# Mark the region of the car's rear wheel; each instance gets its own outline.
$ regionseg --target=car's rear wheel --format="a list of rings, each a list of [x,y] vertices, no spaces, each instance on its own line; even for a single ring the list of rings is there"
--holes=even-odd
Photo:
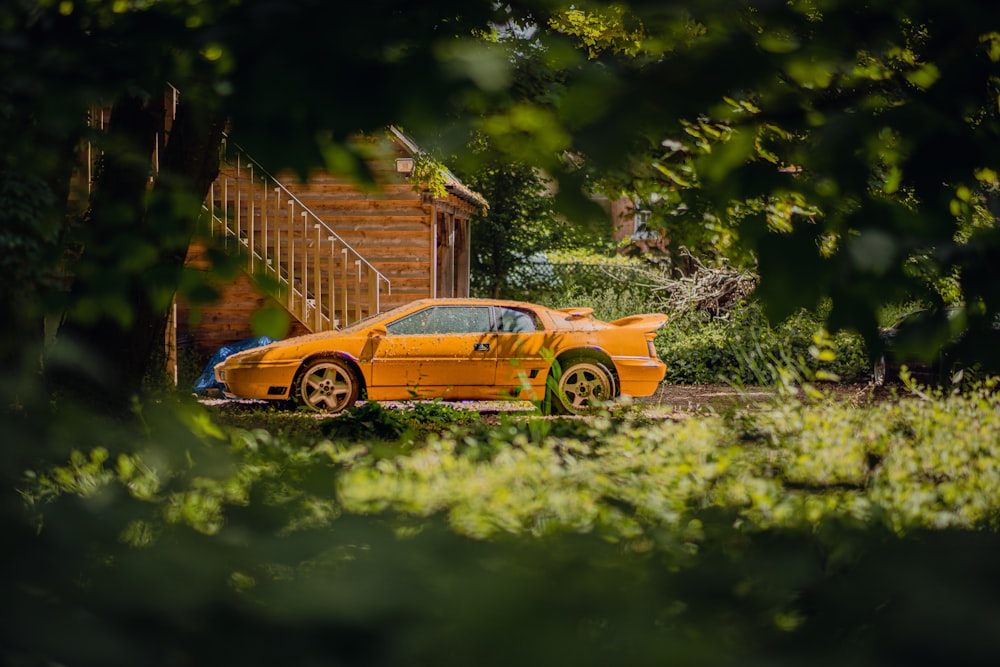
[[[351,407],[359,399],[360,387],[356,374],[349,364],[339,359],[322,359],[307,364],[300,373],[294,389],[294,397],[297,404],[318,411],[338,413]]]
[[[602,404],[615,398],[615,379],[610,370],[601,362],[591,359],[576,359],[566,363],[557,379],[556,388],[550,397],[553,411],[562,414],[588,414],[599,408]]]

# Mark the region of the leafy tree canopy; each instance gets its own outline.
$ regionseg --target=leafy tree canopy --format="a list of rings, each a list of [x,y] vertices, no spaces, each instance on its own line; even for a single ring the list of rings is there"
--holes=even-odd
[[[651,202],[663,231],[672,238],[727,250],[738,241],[759,264],[762,281],[759,293],[777,318],[832,295],[831,324],[859,329],[874,344],[876,313],[884,304],[914,297],[936,304],[946,299],[967,303],[972,313],[973,338],[986,335],[1000,303],[990,268],[999,249],[995,224],[997,177],[997,100],[1000,47],[996,19],[986,7],[900,2],[695,2],[670,5],[632,2],[627,14],[645,38],[635,57],[609,47],[593,56],[617,84],[605,103],[608,111],[579,129],[576,147],[613,171],[603,174]],[[593,51],[595,39],[576,22],[568,32]],[[620,45],[612,21],[600,35]],[[980,352],[996,368],[991,349]]]
[[[365,178],[363,162],[347,141],[353,132],[400,123],[416,136],[439,135],[449,154],[464,154],[469,136],[480,136],[511,161],[541,169],[558,183],[556,207],[574,221],[591,213],[580,193],[596,182],[644,197],[666,235],[688,244],[743,255],[760,265],[760,294],[775,318],[832,296],[831,326],[856,328],[875,345],[875,313],[887,302],[921,297],[932,304],[954,299],[971,307],[969,346],[983,341],[1000,306],[1000,290],[991,276],[1000,236],[993,222],[997,177],[997,100],[1000,33],[995,14],[982,5],[954,6],[919,2],[826,0],[648,3],[452,2],[422,7],[386,0],[344,6],[319,0],[203,2],[11,2],[0,9],[4,196],[20,203],[5,211],[8,248],[26,248],[21,267],[3,278],[7,321],[38,321],[38,305],[51,302],[51,280],[60,257],[77,284],[57,308],[75,315],[76,333],[100,352],[102,336],[136,353],[128,365],[139,365],[155,339],[156,321],[182,274],[179,257],[192,231],[223,121],[256,158],[276,168],[321,164]],[[88,132],[86,111],[99,103],[116,107],[86,219],[65,215],[70,176]],[[150,127],[163,110],[158,98],[170,83],[180,90],[180,128],[170,135],[174,153],[147,199],[144,168],[156,142]],[[5,365],[18,366],[23,335],[4,340]],[[533,80],[517,64],[530,52],[544,70]],[[136,386],[126,378],[105,390],[127,396]],[[980,346],[988,362],[1000,351]],[[107,344],[98,358],[115,356]],[[514,50],[502,38],[518,36]]]
[[[729,434],[750,445],[737,460],[715,442],[702,453],[652,444],[649,451],[677,455],[676,482],[686,486],[719,476],[736,515],[689,514],[691,533],[670,533],[651,520],[645,549],[624,561],[618,545],[588,541],[593,559],[573,541],[524,546],[466,542],[375,518],[327,525],[343,508],[334,501],[335,467],[357,470],[368,449],[336,450],[299,466],[302,450],[255,460],[272,437],[260,431],[227,438],[203,412],[159,404],[135,412],[142,437],[60,402],[53,420],[40,408],[51,404],[33,380],[45,313],[71,313],[70,329],[95,353],[72,358],[90,395],[112,394],[127,412],[134,377],[109,383],[107,368],[133,374],[155,339],[156,320],[183,274],[179,257],[190,236],[224,123],[261,160],[277,167],[322,164],[364,174],[347,138],[354,132],[399,122],[418,137],[436,131],[456,150],[477,132],[517,163],[542,169],[559,182],[559,209],[572,212],[573,192],[606,177],[657,202],[664,229],[720,229],[759,260],[762,294],[774,315],[833,296],[832,322],[872,332],[875,312],[884,302],[922,294],[940,302],[939,279],[975,310],[971,345],[1000,308],[1000,287],[991,277],[1000,240],[992,221],[997,183],[997,85],[1000,19],[985,3],[930,3],[907,0],[688,1],[566,5],[546,0],[334,3],[327,0],[15,0],[0,4],[0,311],[2,322],[0,517],[6,539],[0,589],[15,612],[1,635],[5,661],[17,664],[203,664],[339,660],[346,664],[477,662],[487,645],[496,664],[570,657],[583,664],[626,656],[662,664],[687,645],[691,664],[754,654],[774,663],[772,648],[795,664],[822,645],[829,661],[884,655],[975,659],[977,649],[996,651],[981,620],[996,617],[987,595],[996,535],[946,534],[884,548],[886,535],[814,534],[810,516],[848,506],[867,517],[868,493],[905,516],[954,519],[964,507],[970,527],[995,528],[993,468],[968,464],[991,453],[995,404],[974,398],[958,407],[849,423],[833,435],[806,427],[807,415]],[[672,508],[660,501],[661,479],[620,492],[614,475],[599,476],[600,515],[647,521]],[[53,472],[74,488],[45,507],[43,528],[24,513],[24,470],[46,471],[67,458],[75,470]],[[527,94],[510,51],[487,36],[514,29],[539,54],[554,84]],[[168,83],[181,91],[177,119],[152,190],[149,170]],[[804,531],[746,537],[734,523],[756,508],[764,526],[775,508],[804,520]],[[86,139],[100,140],[105,157],[90,198],[69,188]],[[577,490],[576,464],[593,456],[575,435],[562,441],[541,470],[564,471],[568,489]],[[704,525],[709,558],[696,574],[675,578],[674,544],[683,560]],[[497,457],[518,466],[528,435],[495,438]],[[950,558],[952,589],[970,593],[945,606],[933,581]],[[90,133],[86,113],[97,104],[113,109],[107,134]],[[817,441],[859,446],[833,467]],[[370,464],[372,487],[385,482],[396,464],[390,458]],[[542,494],[570,509],[591,507],[540,485]],[[402,549],[394,538],[409,531],[423,548]],[[507,642],[528,627],[533,642]],[[802,486],[823,486],[810,503]],[[844,581],[861,558],[862,576]],[[802,624],[811,607],[827,612]],[[508,479],[496,497],[510,499]]]

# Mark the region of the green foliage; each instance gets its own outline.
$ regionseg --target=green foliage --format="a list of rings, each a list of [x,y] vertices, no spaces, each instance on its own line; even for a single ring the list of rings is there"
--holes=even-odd
[[[478,434],[456,432],[428,440],[428,444],[394,460],[391,466],[356,459],[338,482],[339,496],[349,512],[393,509],[425,515],[446,510],[454,530],[482,538],[507,533],[548,534],[561,531],[585,531],[628,542],[648,538],[648,531],[668,531],[680,540],[697,538],[686,533],[694,517],[709,505],[736,512],[751,531],[778,528],[808,528],[831,520],[878,525],[898,533],[932,527],[995,528],[999,476],[990,472],[1000,451],[989,434],[1000,433],[1000,423],[992,412],[1000,400],[988,387],[968,395],[942,396],[935,400],[905,400],[857,409],[829,402],[804,404],[788,397],[778,406],[748,415],[633,426],[603,418],[567,429],[555,428],[538,438],[528,428],[509,425]]]
[[[724,4],[688,6],[688,11],[664,12],[636,4],[630,17],[649,35],[673,35],[668,56],[652,61],[629,61],[636,79],[655,78],[658,86],[646,89],[645,104],[627,108],[615,121],[624,128],[667,110],[673,125],[636,142],[617,182],[654,205],[653,219],[671,240],[706,249],[729,235],[738,243],[733,250],[751,250],[762,276],[758,296],[774,322],[833,297],[832,328],[851,327],[874,344],[876,313],[887,303],[911,299],[985,304],[991,318],[996,304],[995,285],[980,260],[996,255],[996,168],[990,147],[997,142],[992,21],[981,10],[910,2],[868,5],[862,11],[852,2],[755,4],[748,13]],[[616,130],[610,123],[599,126],[605,139]],[[950,160],[938,159],[940,147],[949,146]],[[686,91],[682,99],[670,96],[678,88]],[[862,37],[856,31],[860,22],[868,27]],[[689,229],[699,238],[684,237]]]
[[[425,438],[428,433],[441,431],[453,425],[461,426],[478,420],[478,413],[453,407],[438,400],[408,402],[398,407],[388,408],[377,402],[365,401],[334,417],[320,418],[319,414],[309,411],[295,411],[281,405],[234,401],[226,403],[215,409],[214,418],[223,425],[248,431],[270,433],[290,446],[305,449],[312,447],[317,441],[328,439],[338,442],[400,442],[404,447]]]
[[[823,317],[819,314],[803,311],[774,325],[769,323],[758,303],[751,301],[738,306],[724,317],[713,317],[702,311],[691,312],[669,321],[657,336],[656,343],[658,352],[668,365],[665,381],[673,383],[726,383],[738,385],[770,385],[780,382],[780,369],[793,369],[807,376],[821,370],[845,381],[855,381],[867,378],[869,369],[866,349],[860,337],[842,331],[831,337],[823,332]],[[817,335],[820,343],[826,341],[829,352],[821,359],[818,351],[810,351],[817,343]]]
[[[154,324],[174,289],[200,191],[187,177],[211,166],[213,129],[224,119],[256,157],[275,169],[362,164],[346,137],[397,122],[418,135],[442,134],[456,155],[477,131],[500,152],[496,164],[544,169],[558,189],[557,206],[574,221],[597,178],[612,173],[627,190],[664,203],[658,219],[676,244],[683,234],[759,262],[761,302],[774,323],[833,298],[829,328],[852,327],[871,341],[886,303],[959,301],[980,309],[984,331],[998,310],[997,138],[995,10],[987,3],[870,2],[617,4],[611,8],[531,2],[341,3],[272,1],[46,2],[0,5],[0,197],[5,203],[2,293],[24,296],[3,311],[0,516],[5,536],[0,591],[11,613],[0,630],[3,663],[89,665],[288,664],[874,664],[887,662],[996,663],[995,565],[1000,405],[994,391],[942,397],[923,389],[904,401],[860,408],[792,402],[752,415],[636,425],[602,416],[572,428],[540,421],[377,446],[311,435],[315,427],[287,426],[287,438],[265,429],[223,429],[199,407],[170,401],[131,403],[131,384],[113,382],[113,369],[139,378]],[[42,306],[77,313],[104,344],[104,359],[66,349],[45,359],[48,371],[70,359],[85,397],[111,396],[131,411],[127,425],[53,397],[37,379]],[[97,213],[82,219],[68,186],[91,107],[116,100],[135,115],[118,124],[95,195]],[[178,87],[188,123],[173,125],[171,144],[190,132],[176,175],[148,189],[157,108],[168,81]],[[518,47],[532,66],[475,37],[503,25],[524,36]],[[792,361],[827,357],[827,342],[795,334]],[[62,262],[80,260],[75,291],[61,290]],[[776,353],[763,348],[740,372],[754,377]],[[757,319],[747,314],[746,330],[770,336]],[[606,312],[626,307],[607,295]]]
[[[594,58],[607,49],[633,56],[638,55],[642,49],[644,38],[640,27],[628,25],[622,5],[612,5],[607,7],[593,8],[588,11],[575,7],[562,10],[550,20],[550,26],[557,31],[575,38],[587,52],[589,57]]]
[[[859,336],[842,331],[832,335],[825,332],[824,323],[829,309],[812,312],[802,311],[776,324],[770,324],[757,300],[744,301],[722,316],[713,316],[705,311],[693,310],[673,315],[658,333],[655,343],[659,355],[668,366],[664,382],[677,384],[724,383],[739,386],[781,384],[791,379],[781,373],[792,373],[797,381],[812,381],[820,373],[821,377],[849,382],[867,379],[870,368],[866,347]],[[594,316],[607,321],[643,312],[660,312],[663,306],[655,291],[655,283],[644,284],[636,279],[629,279],[629,265],[601,267],[608,271],[603,282],[614,285],[594,288],[594,283],[586,281],[562,283],[545,302],[552,307],[586,306],[594,308]],[[887,307],[885,317],[890,319],[893,313],[905,310],[906,306]]]
[[[3,629],[5,659],[43,656],[68,664],[171,664],[180,657],[199,664],[207,651],[257,665],[276,641],[306,662],[336,661],[357,664],[549,664],[557,655],[583,665],[760,661],[780,665],[862,662],[865,656],[906,653],[917,641],[923,654],[990,660],[1000,649],[983,623],[997,607],[990,595],[1000,494],[1000,397],[986,385],[981,391],[851,406],[828,402],[785,402],[751,413],[672,421],[596,417],[585,420],[508,420],[492,427],[479,421],[443,431],[396,450],[319,437],[308,446],[292,445],[259,428],[217,428],[204,410],[187,410],[183,453],[169,454],[157,438],[142,437],[131,454],[98,447],[72,454],[63,465],[40,467],[19,486],[32,511],[7,514],[31,530],[16,532],[24,556],[1,580],[9,603],[45,616],[40,626],[18,620]],[[44,556],[54,548],[74,550],[72,572],[51,571]],[[143,617],[142,642],[131,640],[132,627],[113,620]],[[142,412],[163,433],[165,415],[152,409]],[[82,613],[90,619],[87,633],[72,632]],[[497,635],[519,637],[517,642],[490,641]]]
[[[498,161],[483,167],[465,177],[468,185],[492,203],[488,215],[474,217],[471,234],[471,290],[478,295],[521,299],[547,284],[545,276],[534,276],[521,269],[531,260],[550,247],[565,243],[569,232],[567,225],[555,222],[551,197],[545,193],[544,179],[536,169],[526,163],[506,163]]]
[[[590,281],[568,282],[545,303],[551,307],[556,308],[584,306],[594,308],[594,317],[608,321],[635,314],[659,311],[659,305],[651,292],[640,285],[626,283],[618,280],[606,280],[605,285],[595,288]],[[613,282],[612,286],[607,286],[607,282]]]
[[[251,432],[266,432],[271,434],[277,439],[293,447],[308,448],[323,437],[321,420],[312,415],[297,412],[284,405],[270,403],[264,404],[253,402],[232,401],[223,404],[214,409],[211,418],[217,423],[226,428],[236,428]]]
[[[0,247],[3,251],[0,261],[0,269],[9,282],[0,284],[6,291],[15,285],[22,291],[55,279],[53,275],[44,273],[39,276],[37,269],[40,264],[50,260],[58,229],[51,219],[39,219],[52,204],[53,194],[44,182],[30,174],[25,174],[4,168],[0,162],[0,207],[3,223],[0,227]],[[5,292],[3,297],[9,299],[16,295]]]
[[[189,347],[179,344],[177,355],[177,380],[174,390],[185,392],[191,389],[207,365],[208,358],[201,355]]]
[[[200,420],[203,445],[189,449],[180,466],[160,463],[154,449],[116,456],[103,447],[71,453],[68,463],[34,473],[21,492],[44,514],[46,505],[65,495],[97,499],[111,486],[122,484],[135,499],[161,506],[163,520],[215,533],[232,509],[253,501],[255,486],[267,487],[266,497],[301,497],[334,492],[288,486],[331,465],[338,507],[355,514],[388,510],[422,517],[446,513],[454,531],[476,537],[589,532],[636,546],[657,531],[675,532],[682,542],[699,539],[686,533],[690,521],[710,506],[741,516],[742,530],[805,529],[830,520],[876,525],[896,533],[935,528],[994,529],[1000,494],[1000,444],[1000,400],[992,380],[967,393],[944,394],[914,386],[912,397],[854,407],[823,399],[803,402],[790,396],[756,412],[675,421],[638,419],[629,414],[581,419],[508,418],[492,425],[432,402],[409,411],[390,411],[369,403],[342,417],[327,420],[287,413],[314,426],[277,438],[257,426],[261,414],[252,412],[237,419],[244,427],[228,427],[229,456],[218,457],[223,432]],[[407,446],[392,450],[371,445],[380,440]],[[424,426],[419,434],[402,427],[403,422]]]
[[[290,328],[290,317],[287,311],[273,302],[269,302],[254,312],[250,319],[251,330],[255,336],[267,336],[275,340],[281,340],[287,336]]]
[[[609,247],[600,252],[596,249],[582,246],[574,246],[572,247],[555,249],[547,251],[546,255],[549,260],[557,264],[616,267],[621,268],[625,267],[638,268],[648,267],[648,263],[643,260],[615,253],[613,248]]]
[[[442,164],[426,153],[420,153],[414,157],[414,163],[410,177],[416,191],[425,189],[437,197],[446,197],[448,193],[446,187],[445,168]]]
[[[63,302],[95,340],[105,324],[141,344],[120,346],[130,357],[117,371],[138,378],[133,361],[153,348],[149,332],[179,282],[179,259],[192,229],[223,121],[255,156],[275,170],[337,167],[364,178],[364,154],[348,138],[398,122],[417,136],[437,136],[444,155],[474,154],[457,165],[466,177],[495,168],[494,222],[481,226],[485,251],[475,253],[489,284],[476,286],[480,294],[523,288],[505,281],[512,249],[524,257],[572,238],[551,221],[553,208],[574,223],[583,223],[597,207],[583,204],[598,182],[642,198],[674,247],[685,244],[758,264],[762,278],[758,296],[774,322],[833,298],[830,329],[852,328],[873,344],[876,314],[884,304],[914,298],[982,305],[986,316],[975,325],[985,332],[999,302],[990,270],[998,245],[994,219],[998,178],[995,88],[996,41],[988,8],[929,5],[915,0],[857,8],[855,3],[683,3],[666,9],[647,3],[559,6],[546,3],[444,2],[414,12],[376,4],[343,9],[314,2],[168,2],[136,4],[44,3],[5,6],[0,17],[6,35],[0,69],[13,84],[2,93],[3,174],[10,187],[32,195],[13,208],[18,230],[6,238],[29,251],[19,275],[48,276],[64,258],[76,262],[77,290],[64,295],[45,286],[25,303]],[[87,110],[116,101],[128,113],[114,119],[86,226],[68,196],[69,175],[79,162],[73,151],[88,138]],[[181,115],[162,160],[177,168],[145,198],[160,99],[168,81],[181,90]],[[323,87],[291,59],[341,63]],[[341,93],[374,81],[378,89],[345,105]],[[122,407],[139,383],[125,382],[108,388]],[[289,94],[275,97],[263,82],[275,80],[278,71]],[[550,181],[551,202],[535,188],[540,172]],[[360,37],[357,25],[379,25],[378,37]],[[290,122],[299,130],[277,138],[275,124]],[[489,152],[468,151],[469,136]],[[109,363],[124,361],[102,348]]]
[[[327,436],[337,440],[349,439],[354,440],[397,440],[406,431],[406,424],[399,411],[391,411],[383,409],[380,404],[373,402],[365,402],[364,404],[354,407],[337,417],[324,422],[322,429]]]
[[[608,284],[618,284],[624,292],[647,292],[650,285],[649,264],[645,261],[608,252],[598,252],[593,249],[579,246],[571,249],[546,250],[545,255],[547,261],[534,266],[528,265],[521,270],[528,272],[534,271],[538,278],[538,286],[526,296],[526,300],[548,303],[557,302],[564,303],[571,298],[585,298],[589,300],[607,288]]]
[[[490,202],[489,212],[473,218],[471,236],[471,291],[478,295],[529,300],[532,294],[545,290],[551,284],[551,276],[533,264],[544,261],[544,252],[554,249],[596,246],[608,230],[597,205],[571,198],[567,203],[553,183],[553,170],[562,171],[560,162],[568,139],[563,128],[552,126],[558,120],[565,93],[564,74],[555,63],[556,54],[540,48],[530,32],[513,29],[498,40],[515,68],[511,98],[499,101],[493,112],[448,161],[457,165],[463,181]],[[594,104],[593,100],[581,100],[578,107]]]

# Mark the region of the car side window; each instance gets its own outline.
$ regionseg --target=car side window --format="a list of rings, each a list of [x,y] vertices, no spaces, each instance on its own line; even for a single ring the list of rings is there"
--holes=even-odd
[[[426,308],[411,314],[386,326],[389,335],[453,334],[474,333],[487,333],[491,331],[490,307],[448,306]]]
[[[504,332],[532,332],[542,328],[539,324],[535,315],[529,311],[505,307],[500,307],[498,310],[499,317],[498,318],[499,331]]]

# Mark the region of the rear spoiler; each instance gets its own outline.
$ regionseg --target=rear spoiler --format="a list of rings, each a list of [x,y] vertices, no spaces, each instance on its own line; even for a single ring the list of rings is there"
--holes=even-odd
[[[650,332],[660,329],[668,321],[668,315],[657,313],[649,313],[629,316],[615,320],[609,323],[616,326],[626,328],[638,329]]]

